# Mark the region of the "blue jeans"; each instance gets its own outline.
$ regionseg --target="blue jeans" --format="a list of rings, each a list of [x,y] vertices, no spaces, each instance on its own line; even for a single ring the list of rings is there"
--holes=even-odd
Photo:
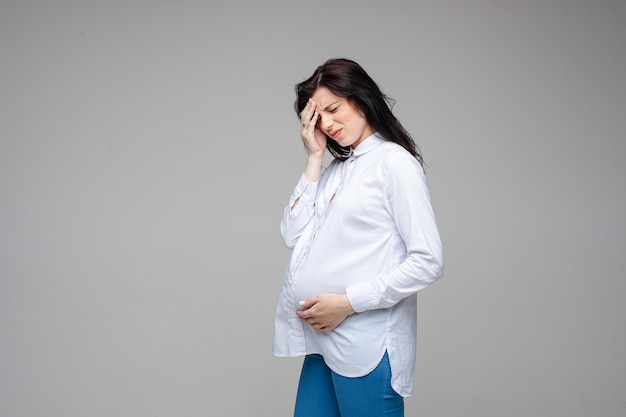
[[[329,369],[320,355],[307,355],[304,360],[297,393],[294,417],[404,417],[404,403],[403,398],[393,390],[390,383],[391,379],[391,372],[387,352],[384,357],[376,368],[370,373],[362,377],[352,378],[341,376]]]

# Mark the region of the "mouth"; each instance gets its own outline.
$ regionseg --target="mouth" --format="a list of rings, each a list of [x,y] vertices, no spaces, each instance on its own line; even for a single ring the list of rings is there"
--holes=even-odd
[[[338,129],[332,132],[331,131],[330,137],[333,139],[335,139],[341,134],[342,130],[343,129]]]

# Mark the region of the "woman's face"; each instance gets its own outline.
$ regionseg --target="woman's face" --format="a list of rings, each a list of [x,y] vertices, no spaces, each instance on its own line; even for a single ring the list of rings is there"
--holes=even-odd
[[[319,116],[317,127],[327,135],[344,147],[350,146],[354,149],[365,139],[374,133],[364,115],[351,103],[346,98],[337,96],[326,87],[319,87],[312,96],[312,100],[316,103]]]

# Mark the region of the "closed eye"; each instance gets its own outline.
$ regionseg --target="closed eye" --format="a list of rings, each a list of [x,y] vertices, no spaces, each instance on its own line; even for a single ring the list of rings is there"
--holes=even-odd
[[[341,103],[340,101],[336,101],[336,102],[331,103],[324,108],[321,109],[321,111],[325,111],[331,113],[335,113],[341,105]]]

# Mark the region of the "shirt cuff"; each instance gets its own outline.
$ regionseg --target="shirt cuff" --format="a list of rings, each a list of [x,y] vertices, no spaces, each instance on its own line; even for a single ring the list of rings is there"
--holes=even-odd
[[[351,305],[354,311],[358,313],[377,308],[378,304],[378,298],[375,293],[373,282],[363,282],[346,288],[346,294]]]
[[[292,207],[296,200],[300,199],[299,203],[303,203],[305,204],[314,202],[317,193],[318,181],[312,182],[308,182],[304,174],[302,174],[295,188],[290,200],[290,206]]]

